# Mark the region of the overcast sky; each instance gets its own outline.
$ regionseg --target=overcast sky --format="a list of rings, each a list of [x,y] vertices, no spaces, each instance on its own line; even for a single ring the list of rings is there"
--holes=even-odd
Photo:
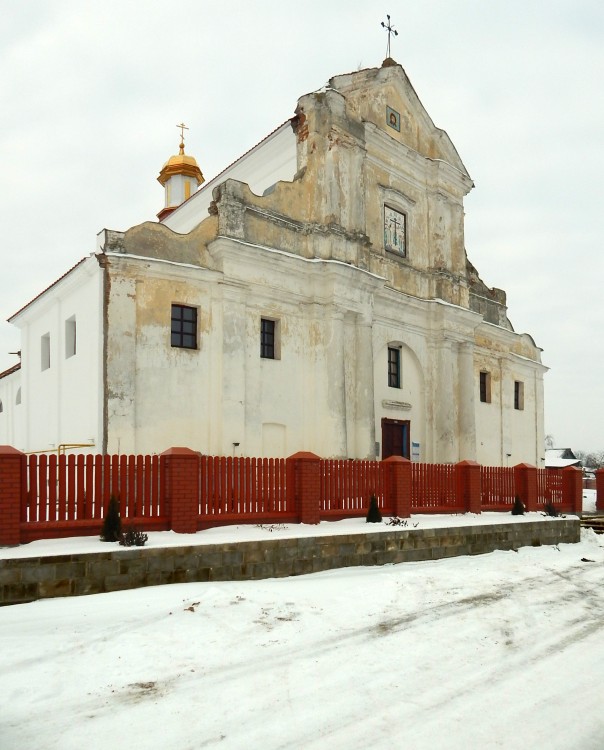
[[[599,0],[409,0],[380,7],[370,0],[305,0],[304,4],[277,0],[182,0],[177,3],[147,1],[0,0],[0,224],[1,228],[0,317],[3,321],[94,248],[96,235],[103,227],[122,230],[155,217],[163,205],[163,191],[156,178],[165,160],[178,150],[177,122],[187,123],[186,151],[194,155],[208,180],[294,113],[298,97],[323,86],[332,75],[380,65],[386,54],[386,34],[379,24],[389,12],[399,35],[392,41],[392,56],[403,66],[434,123],[448,132],[476,185],[466,200],[466,249],[486,284],[507,290],[510,318],[517,332],[529,332],[541,348],[547,366],[545,428],[559,447],[604,450],[601,330],[604,323],[603,197],[600,176],[604,174],[604,4]],[[18,329],[0,321],[0,371],[18,361],[7,353],[19,349]]]

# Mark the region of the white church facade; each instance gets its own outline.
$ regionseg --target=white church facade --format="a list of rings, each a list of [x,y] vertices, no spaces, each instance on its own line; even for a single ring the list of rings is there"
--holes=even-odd
[[[300,98],[294,116],[208,184],[183,146],[159,174],[167,199],[157,222],[147,222],[123,232],[101,231],[97,249],[9,319],[21,332],[21,364],[0,375],[0,441],[31,452],[67,444],[86,444],[88,452],[157,453],[177,444],[213,455],[286,456],[303,449],[327,457],[375,459],[397,454],[428,462],[453,462],[468,459],[491,465],[543,464],[543,367],[539,349],[528,334],[517,334],[508,320],[504,291],[486,288],[467,258],[464,243],[464,197],[474,185],[449,137],[432,123],[402,68],[388,58],[381,67],[335,77],[324,90]]]

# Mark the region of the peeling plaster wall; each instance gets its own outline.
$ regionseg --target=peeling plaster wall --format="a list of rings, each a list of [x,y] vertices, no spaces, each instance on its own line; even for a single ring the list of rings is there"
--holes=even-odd
[[[535,342],[508,329],[504,293],[484,287],[464,250],[463,199],[473,184],[448,135],[434,126],[400,66],[332,78],[330,89],[300,98],[292,126],[297,148],[297,171],[293,179],[275,184],[263,197],[255,194],[249,186],[229,177],[212,188],[212,202],[196,197],[210,211],[188,235],[177,235],[166,226],[145,224],[127,231],[110,261],[112,279],[108,324],[108,450],[158,451],[177,443],[215,454],[274,455],[309,449],[323,456],[375,458],[383,418],[410,420],[411,441],[420,444],[420,459],[430,461],[481,460],[486,463],[506,463],[506,452],[535,464],[543,429],[542,368]],[[173,350],[169,344],[170,309],[172,302],[196,306],[199,313],[199,350]],[[407,215],[407,257],[395,256],[384,249],[384,204]],[[260,321],[264,316],[278,322],[279,353],[275,361],[260,358]],[[403,387],[394,390],[387,385],[387,344],[401,346]],[[490,410],[480,403],[478,380],[481,367],[493,372]],[[513,381],[524,379],[524,410],[513,410]],[[400,113],[400,133],[384,124],[387,105]],[[485,317],[498,326],[485,324],[475,295],[493,298]],[[252,182],[263,147],[259,146],[247,168]],[[268,159],[276,159],[274,139],[266,145]],[[181,228],[176,211],[165,223]],[[238,176],[245,177],[245,156],[238,164]],[[192,201],[185,221],[192,223]]]
[[[383,418],[410,421],[410,441],[420,444],[420,460],[447,463],[471,458],[486,464],[529,462],[539,466],[543,432],[543,372],[539,350],[530,336],[515,334],[507,317],[505,292],[487,288],[467,259],[464,244],[464,198],[474,184],[446,133],[433,125],[400,65],[335,77],[325,91],[300,97],[294,118],[208,184],[160,224],[147,222],[123,232],[104,231],[98,238],[104,275],[104,318],[102,285],[81,279],[81,290],[67,293],[65,285],[47,291],[21,319],[24,335],[23,393],[32,394],[23,428],[26,446],[91,433],[92,414],[104,413],[95,433],[109,453],[159,452],[175,444],[216,455],[288,455],[300,449],[341,458],[375,458]],[[49,331],[56,342],[73,294],[83,321],[94,377],[86,380],[77,358],[51,373],[36,372],[40,336]],[[198,313],[198,348],[193,351],[170,346],[171,304],[194,306]],[[406,257],[384,249],[384,206],[406,216]],[[260,358],[261,318],[277,322],[277,357],[273,360]],[[388,388],[388,344],[401,348],[402,388]],[[491,373],[491,403],[480,403],[479,371]],[[514,409],[514,380],[524,385],[524,409]],[[400,129],[391,128],[386,120],[387,106],[399,114]],[[99,360],[104,335],[105,361]]]

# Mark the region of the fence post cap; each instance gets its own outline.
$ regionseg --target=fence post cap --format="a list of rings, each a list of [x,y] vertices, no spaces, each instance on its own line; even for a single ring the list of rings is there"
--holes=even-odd
[[[411,463],[410,460],[402,456],[394,455],[392,455],[387,458],[382,460],[383,464],[384,462]]]
[[[25,455],[23,452],[11,446],[7,445],[0,445],[0,454],[7,455]]]
[[[192,449],[185,447],[172,447],[159,454],[162,456],[195,456],[200,455],[199,452],[193,451]]]
[[[519,463],[521,464],[517,464],[512,468],[525,469],[535,469],[537,468],[533,465],[526,463]]]
[[[462,461],[461,461],[456,464],[458,466],[479,466],[481,465],[477,462],[472,460],[467,459]]]
[[[566,471],[570,470],[577,471],[581,471],[582,474],[582,470],[580,467],[574,466],[567,466],[562,469],[562,471]]]
[[[297,459],[314,460],[321,460],[319,456],[311,452],[305,451],[300,451],[288,457],[290,459]]]

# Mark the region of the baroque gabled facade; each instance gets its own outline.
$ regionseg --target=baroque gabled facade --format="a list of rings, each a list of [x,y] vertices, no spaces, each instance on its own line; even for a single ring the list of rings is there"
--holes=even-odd
[[[15,447],[37,451],[51,444],[89,442],[106,452],[157,452],[176,444],[212,454],[282,456],[302,450],[344,458],[381,458],[394,453],[433,463],[471,459],[494,465],[528,462],[541,467],[543,439],[543,373],[539,349],[529,335],[515,333],[507,317],[505,292],[486,287],[467,258],[464,243],[464,198],[474,185],[447,133],[434,126],[402,68],[389,58],[382,66],[332,78],[324,90],[300,97],[294,116],[216,178],[175,207],[174,194],[186,199],[186,180],[204,181],[196,162],[172,156],[160,176],[167,198],[158,223],[148,222],[122,232],[103,230],[95,252],[10,319],[23,330],[22,368],[7,377],[13,391],[18,378],[22,392],[20,427],[11,427]]]

